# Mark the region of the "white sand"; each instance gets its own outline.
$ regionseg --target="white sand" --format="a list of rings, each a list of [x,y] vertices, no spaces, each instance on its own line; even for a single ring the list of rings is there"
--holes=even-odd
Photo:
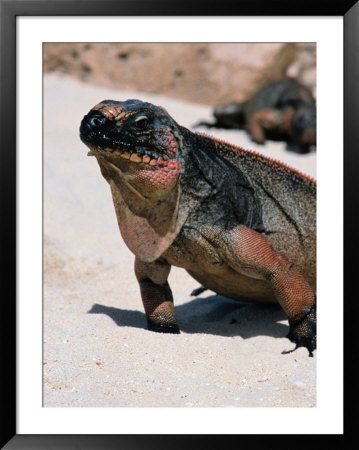
[[[87,149],[77,136],[81,119],[96,103],[107,98],[119,100],[138,98],[163,105],[179,123],[189,127],[200,119],[211,119],[211,108],[158,96],[93,87],[70,78],[46,75],[44,81],[44,357],[44,406],[59,407],[143,406],[180,407],[214,406],[219,407],[314,407],[316,403],[316,352],[311,359],[304,347],[284,356],[280,353],[295,346],[285,338],[288,331],[288,321],[279,306],[243,305],[206,291],[196,298],[190,296],[191,291],[199,285],[182,269],[172,268],[169,281],[174,295],[181,335],[167,335],[147,331],[145,317],[133,268],[134,258],[121,239],[108,186],[101,175],[95,159],[87,157]],[[316,153],[301,156],[285,151],[283,143],[268,142],[265,148],[253,144],[243,131],[209,130],[212,135],[281,160],[315,177]]]

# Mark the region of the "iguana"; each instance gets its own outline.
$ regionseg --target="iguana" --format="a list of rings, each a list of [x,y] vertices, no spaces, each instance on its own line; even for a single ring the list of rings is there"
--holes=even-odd
[[[310,147],[316,145],[316,107],[315,100],[309,89],[294,78],[287,77],[264,84],[251,98],[244,102],[233,102],[215,107],[213,113],[215,120],[212,124],[203,120],[194,126],[200,126],[230,128],[247,128],[252,140],[259,144],[264,144],[267,138],[284,140],[288,142],[287,149],[300,153],[306,153],[310,151]]]
[[[287,315],[290,327],[288,336],[297,346],[306,346],[311,356],[316,344],[316,182],[284,164],[205,135],[193,132],[175,122],[165,109],[139,100],[130,99],[126,101],[104,100],[83,117],[80,128],[80,138],[91,150],[87,153],[96,157],[102,174],[110,186],[121,235],[127,246],[135,254],[135,273],[139,284],[149,330],[179,334],[171,290],[167,280],[172,265],[183,268],[202,285],[224,296],[237,300],[279,303]]]

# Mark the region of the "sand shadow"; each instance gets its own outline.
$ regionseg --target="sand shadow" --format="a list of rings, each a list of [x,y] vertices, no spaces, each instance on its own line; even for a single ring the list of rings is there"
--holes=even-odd
[[[279,305],[270,305],[238,302],[218,295],[211,295],[207,297],[198,297],[186,303],[176,307],[176,315],[178,324],[181,330],[186,333],[200,333],[224,336],[240,336],[244,339],[260,335],[282,338],[286,336],[289,330],[289,326],[278,322],[286,319],[285,314]],[[146,318],[144,313],[136,310],[127,310],[98,304],[94,304],[88,314],[106,314],[120,327],[146,328]]]

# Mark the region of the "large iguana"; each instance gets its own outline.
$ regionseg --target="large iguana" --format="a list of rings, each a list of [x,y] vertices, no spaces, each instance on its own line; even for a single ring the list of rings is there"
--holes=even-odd
[[[167,280],[172,265],[183,268],[202,285],[222,295],[236,300],[270,302],[278,302],[288,316],[290,328],[288,338],[298,346],[305,346],[311,355],[316,346],[316,182],[281,163],[205,135],[194,133],[176,123],[165,109],[139,100],[116,101],[106,100],[98,104],[82,119],[80,130],[80,138],[90,149],[89,155],[96,156],[102,174],[110,186],[120,230],[125,243],[135,255],[135,273],[138,280],[149,330],[179,334],[171,290]]]
[[[310,147],[316,145],[316,107],[315,100],[309,89],[294,78],[286,77],[266,84],[245,102],[233,102],[215,107],[213,113],[215,119],[214,123],[200,122],[195,126],[201,126],[225,128],[247,128],[252,140],[259,144],[264,144],[266,139],[279,139],[287,141],[287,149],[300,153],[306,153],[310,151]]]

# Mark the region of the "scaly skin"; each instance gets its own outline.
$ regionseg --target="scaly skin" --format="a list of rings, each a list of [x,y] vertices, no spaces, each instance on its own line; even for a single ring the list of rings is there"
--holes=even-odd
[[[230,298],[247,301],[278,302],[288,316],[290,328],[288,338],[300,346],[305,346],[311,355],[316,346],[316,324],[315,301],[316,277],[316,186],[314,181],[283,164],[205,135],[194,133],[176,123],[164,109],[138,100],[117,101],[107,100],[95,106],[83,119],[80,128],[80,137],[98,161],[102,174],[110,185],[121,234],[128,247],[135,255],[135,272],[140,288],[149,330],[178,333],[172,294],[167,279],[172,265],[182,267],[205,287]]]
[[[287,77],[269,83],[260,88],[248,101],[241,103],[235,102],[215,107],[213,114],[215,118],[215,123],[201,122],[196,126],[202,125],[209,127],[238,128],[246,127],[253,141],[259,144],[264,144],[267,138],[283,139],[288,142],[288,149],[293,149],[298,153],[307,153],[312,145],[316,145],[316,110],[315,101],[309,90],[295,79]]]

